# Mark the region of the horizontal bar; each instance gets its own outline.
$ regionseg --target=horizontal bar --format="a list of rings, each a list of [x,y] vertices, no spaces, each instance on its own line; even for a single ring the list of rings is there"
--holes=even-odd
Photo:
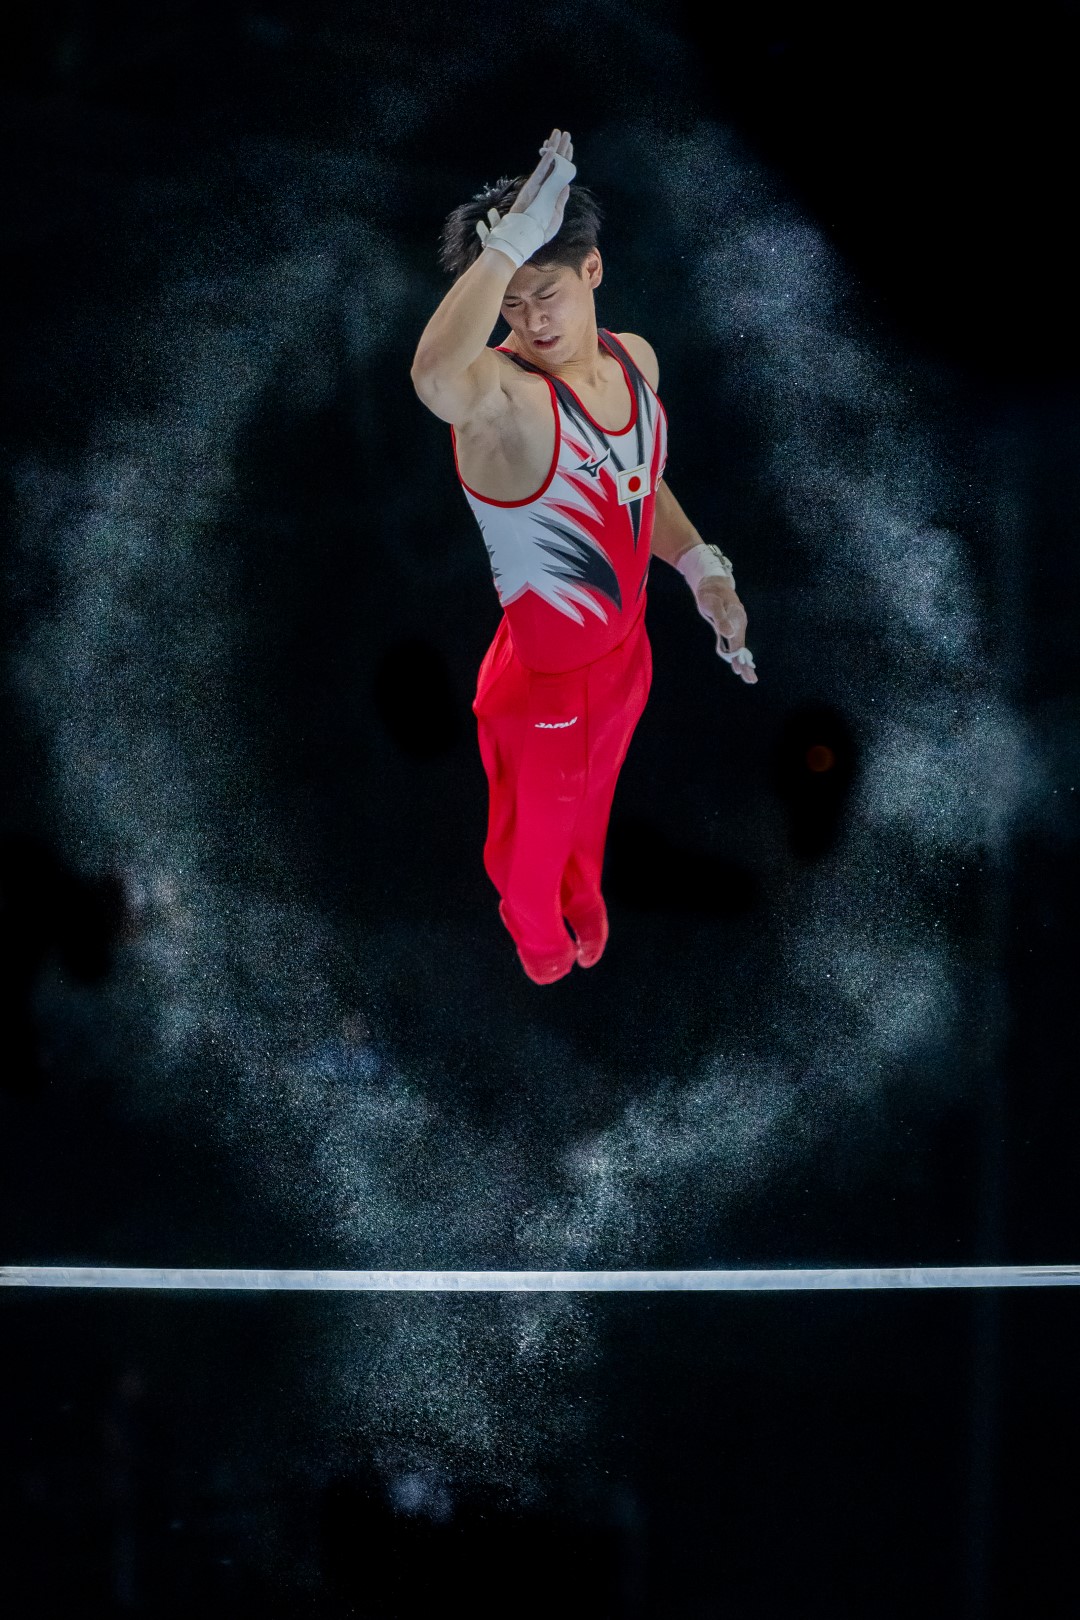
[[[393,1292],[756,1292],[826,1290],[1012,1288],[1080,1285],[1080,1266],[974,1266],[822,1269],[546,1271],[518,1270],[322,1270],[224,1269],[9,1265],[0,1267],[0,1286],[105,1289]]]

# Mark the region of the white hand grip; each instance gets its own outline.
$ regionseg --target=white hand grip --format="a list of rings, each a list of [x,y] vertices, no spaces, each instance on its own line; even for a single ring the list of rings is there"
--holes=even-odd
[[[541,226],[526,213],[506,215],[489,230],[484,229],[481,222],[477,222],[477,231],[484,246],[499,249],[519,268],[544,242]]]
[[[558,199],[563,189],[576,175],[576,166],[561,154],[550,152],[551,169],[528,206],[519,212],[509,212],[501,218],[493,207],[488,212],[489,225],[477,220],[476,230],[484,247],[498,248],[518,267],[556,234],[558,226],[552,227]]]
[[[559,195],[563,189],[577,174],[576,166],[568,158],[556,153],[551,153],[553,168],[543,181],[536,195],[523,212],[525,216],[535,219],[544,232],[543,241],[550,239],[548,233]]]

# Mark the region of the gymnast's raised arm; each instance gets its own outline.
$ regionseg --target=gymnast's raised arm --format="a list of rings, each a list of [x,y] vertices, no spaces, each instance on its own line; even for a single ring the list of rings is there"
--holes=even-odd
[[[508,284],[521,264],[557,233],[575,169],[570,159],[573,150],[569,135],[556,129],[542,147],[540,162],[503,218],[493,212],[488,226],[477,226],[484,244],[483,251],[448,291],[423,330],[410,370],[416,394],[435,415],[456,426],[498,409],[508,369],[486,344],[498,318]]]

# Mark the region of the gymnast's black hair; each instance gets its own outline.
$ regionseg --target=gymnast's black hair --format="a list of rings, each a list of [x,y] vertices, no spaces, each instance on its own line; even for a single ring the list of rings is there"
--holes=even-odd
[[[443,269],[457,278],[481,255],[483,245],[475,227],[479,220],[487,221],[488,210],[493,207],[501,214],[505,213],[516,198],[527,177],[522,175],[512,179],[504,176],[458,207],[447,217],[440,236],[439,261]],[[528,264],[536,266],[566,265],[579,274],[585,257],[597,245],[602,213],[598,200],[586,187],[571,182],[561,225],[555,236],[530,257]]]

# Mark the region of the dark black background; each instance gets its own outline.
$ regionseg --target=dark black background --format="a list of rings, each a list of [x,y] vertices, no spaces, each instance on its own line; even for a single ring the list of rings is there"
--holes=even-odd
[[[617,1300],[594,1307],[606,1351],[583,1393],[604,1401],[604,1430],[551,1463],[532,1504],[450,1478],[448,1518],[396,1513],[359,1437],[350,1462],[335,1441],[320,1472],[309,1416],[290,1392],[311,1340],[335,1321],[332,1300],[4,1297],[3,1583],[22,1615],[412,1615],[454,1601],[476,1612],[648,1616],[1064,1616],[1075,1612],[1076,1297],[1071,1291],[990,1296]],[[7,455],[77,453],[102,405],[139,401],[139,380],[108,351],[109,313],[153,292],[184,253],[243,255],[263,230],[228,156],[260,136],[299,150],[355,143],[403,85],[430,101],[428,114],[390,142],[378,221],[407,243],[418,285],[394,341],[403,359],[440,291],[431,248],[443,214],[481,178],[519,164],[555,122],[572,130],[583,162],[591,131],[640,108],[677,128],[705,115],[731,126],[830,237],[892,340],[947,375],[967,434],[1005,436],[1017,455],[1025,521],[1013,540],[1024,591],[1007,609],[1002,648],[1022,710],[1073,696],[1077,381],[1073,246],[1076,6],[1033,5],[1002,14],[920,6],[864,15],[764,5],[738,17],[688,6],[562,9],[428,6],[372,11],[328,1],[309,5],[38,5],[2,64],[9,181],[4,432]],[[328,897],[348,882],[359,917],[489,913],[479,862],[482,803],[468,715],[469,683],[494,624],[479,571],[446,608],[452,635],[376,596],[370,622],[389,614],[361,721],[399,752],[381,803],[340,787],[350,745],[332,694],[350,582],[334,574],[366,490],[353,453],[355,379],[339,403],[309,420],[285,398],[244,449],[250,477],[339,538],[310,568],[281,541],[282,596],[305,576],[277,691],[306,736],[279,760],[281,814],[305,832],[305,881]],[[316,1264],[296,1224],[230,1198],[228,1156],[165,1125],[133,1124],[107,1089],[42,1059],[49,1042],[28,1011],[36,974],[51,962],[81,985],[102,982],[124,906],[107,873],[89,885],[50,836],[40,744],[13,725],[4,765],[5,1064],[0,1215],[5,1260],[85,1257],[215,1263]],[[1073,932],[1076,862],[1033,832],[975,880],[971,950],[994,959],[1008,1003],[987,1083],[895,1151],[916,1157],[920,1173],[816,1184],[810,1214],[794,1182],[748,1213],[736,1260],[789,1258],[785,1234],[808,1222],[794,1248],[826,1262],[1076,1261]],[[661,940],[655,1002],[627,1035],[610,987],[582,1037],[649,1069],[668,1037],[656,1009],[680,989],[677,947],[686,918],[768,925],[769,874],[694,860],[694,828],[638,813],[627,790],[613,823],[607,885],[629,963],[642,919]],[[819,805],[797,767],[811,733],[855,758],[844,716],[820,707],[791,714],[776,697],[768,728],[744,738],[748,773],[783,804],[796,858],[816,860],[844,803]],[[202,173],[220,191],[221,241],[191,247],[182,202],[150,222],[127,201],[143,179],[184,196]],[[444,469],[445,443],[398,375],[386,378],[386,418]],[[381,1003],[380,1038],[408,1056],[428,1039],[408,985]],[[679,604],[659,588],[649,610],[658,664],[679,654]],[[668,769],[671,734],[644,732],[630,781],[641,786]],[[418,660],[425,687],[443,695],[420,729],[394,694]],[[448,1021],[446,1073],[467,1082],[471,1024]],[[693,413],[692,379],[671,377],[665,393],[675,428]],[[472,1078],[476,1107],[508,1108],[494,1071]],[[629,316],[619,323],[663,336],[665,314]],[[7,603],[4,629],[17,641],[30,607]],[[587,1005],[576,989],[558,1016],[575,1031]],[[611,220],[612,264],[633,226]],[[520,1008],[508,971],[496,992]]]

